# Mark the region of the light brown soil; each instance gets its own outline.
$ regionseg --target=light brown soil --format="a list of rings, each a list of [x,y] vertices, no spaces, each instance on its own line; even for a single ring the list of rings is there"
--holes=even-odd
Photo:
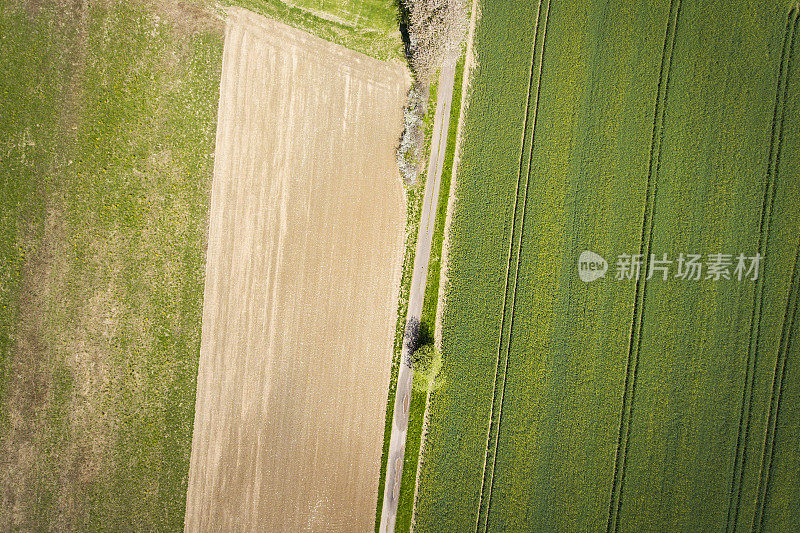
[[[383,63],[239,9],[231,9],[226,31],[206,273],[203,325],[185,527],[186,531],[368,531],[373,528],[404,239],[405,210],[403,194],[393,155],[402,123],[402,107],[409,80],[401,67]]]

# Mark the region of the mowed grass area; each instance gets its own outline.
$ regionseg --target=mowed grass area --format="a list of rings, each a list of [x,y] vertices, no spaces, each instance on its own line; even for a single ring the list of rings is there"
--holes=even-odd
[[[796,322],[800,147],[796,125],[800,106],[797,23],[789,3],[713,5],[709,2],[548,2],[483,2],[476,38],[477,68],[473,73],[451,238],[449,282],[443,328],[445,386],[432,395],[429,431],[416,511],[417,531],[794,530],[800,526],[796,499],[800,437]],[[616,256],[622,254],[701,254],[766,255],[758,280],[675,280],[675,263],[668,279],[615,280]],[[610,262],[607,277],[585,285],[578,277],[577,259],[582,250],[594,250]]]
[[[170,4],[146,7],[126,2],[89,4],[85,10],[47,1],[36,6],[4,3],[0,10],[2,83],[2,228],[0,233],[2,388],[0,440],[2,450],[0,528],[12,530],[182,530],[192,429],[202,306],[208,198],[212,170],[222,36],[220,21]]]
[[[228,4],[240,6],[313,34],[319,37],[381,60],[404,60],[404,51],[398,21],[399,8],[396,0],[300,0],[296,2],[284,2],[280,0],[224,0]]]

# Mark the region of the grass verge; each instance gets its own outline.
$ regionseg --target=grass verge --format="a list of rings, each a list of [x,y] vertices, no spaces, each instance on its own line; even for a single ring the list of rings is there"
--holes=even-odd
[[[394,412],[395,397],[404,331],[417,241],[426,180],[426,173],[421,173],[414,184],[406,187],[406,200],[407,214],[405,250],[398,308],[398,317],[394,345],[394,355],[392,365],[385,420],[385,426],[376,514],[375,530],[378,532],[385,485],[386,465],[391,436],[392,423]],[[436,101],[437,88],[435,84],[430,87],[426,114],[424,118],[425,143],[426,147],[425,154],[422,161],[426,161],[429,155]]]

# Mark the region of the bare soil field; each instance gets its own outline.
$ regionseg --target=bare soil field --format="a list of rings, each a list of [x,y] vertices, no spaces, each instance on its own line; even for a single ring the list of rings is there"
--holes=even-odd
[[[380,62],[238,8],[230,9],[224,49],[206,271],[201,348],[185,524],[185,530],[338,531],[367,531],[373,528],[404,239],[405,209],[402,187],[393,158],[402,123],[402,107],[409,80],[402,66]]]

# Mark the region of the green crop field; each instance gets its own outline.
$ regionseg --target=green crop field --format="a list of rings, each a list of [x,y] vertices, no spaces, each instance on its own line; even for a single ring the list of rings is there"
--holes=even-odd
[[[797,313],[800,241],[800,43],[796,9],[788,2],[767,3],[664,0],[653,2],[543,0],[524,3],[482,2],[475,44],[477,67],[473,70],[451,235],[449,282],[443,326],[444,386],[432,395],[429,428],[416,509],[416,531],[790,531],[800,529],[800,456],[800,370]],[[609,262],[605,277],[586,283],[579,277],[578,256],[589,249]],[[640,276],[618,278],[623,254],[645,257]],[[700,255],[700,280],[680,276],[679,256]],[[763,257],[758,275],[736,272],[738,254]]]

